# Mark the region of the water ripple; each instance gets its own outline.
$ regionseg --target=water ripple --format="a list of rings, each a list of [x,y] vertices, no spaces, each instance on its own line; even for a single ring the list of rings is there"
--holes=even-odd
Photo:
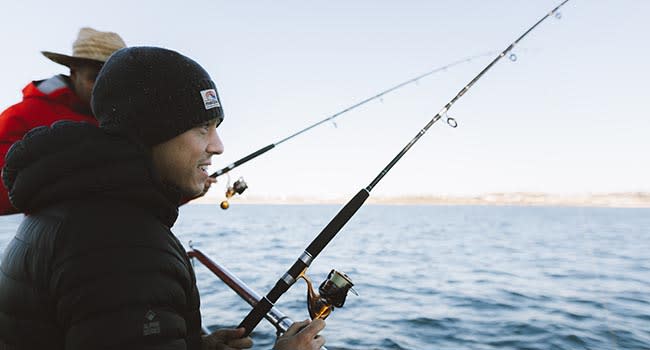
[[[372,205],[362,208],[314,262],[307,272],[318,285],[331,268],[342,270],[352,278],[361,296],[349,296],[344,307],[336,310],[328,320],[324,335],[330,350],[406,349],[467,350],[562,350],[566,349],[613,350],[633,350],[650,349],[650,257],[650,210],[594,208],[395,206]],[[266,293],[340,207],[325,205],[284,206],[240,205],[222,213],[209,206],[189,205],[183,207],[174,231],[184,243],[190,240],[212,258],[223,264],[261,294]],[[203,318],[206,324],[230,327],[239,323],[250,307],[206,270],[196,266],[197,279],[201,293]],[[307,318],[304,282],[298,282],[275,305],[296,320]],[[253,334],[256,349],[271,349],[275,338],[273,327],[262,322]],[[16,216],[0,218],[0,245],[8,243],[20,220]]]

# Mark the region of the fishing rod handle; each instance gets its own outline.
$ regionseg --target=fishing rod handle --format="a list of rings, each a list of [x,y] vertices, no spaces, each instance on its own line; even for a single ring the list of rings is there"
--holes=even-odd
[[[268,294],[262,298],[258,302],[242,321],[237,328],[243,327],[245,330],[244,337],[248,336],[261,321],[268,312],[274,307],[274,303],[278,300],[281,295],[288,290],[290,286],[284,279],[280,279]]]
[[[309,266],[313,259],[311,255],[305,251],[296,261],[286,273],[277,281],[275,285],[267,295],[263,297],[254,305],[252,309],[238,327],[245,327],[245,332],[244,336],[248,336],[261,321],[273,308],[276,301],[295,283],[297,279]]]
[[[201,251],[195,248],[191,248],[187,253],[190,258],[195,259],[205,266],[209,270],[229,287],[238,295],[251,306],[254,307],[262,298],[259,294],[231,272],[226,267],[211,259]],[[291,318],[286,315],[281,311],[274,307],[264,316],[276,329],[280,333],[285,333],[294,322]],[[202,327],[205,334],[211,334],[208,328],[203,325]]]
[[[279,279],[269,293],[258,302],[240,324],[238,327],[245,327],[245,336],[248,336],[252,331],[261,321],[282,295],[294,284],[296,280],[340,230],[346,224],[362,205],[369,196],[369,191],[364,188],[357,193],[336,215],[321,232],[311,243],[285,274]]]
[[[354,215],[363,204],[370,194],[368,189],[364,188],[359,191],[336,215],[310,244],[306,249],[306,252],[310,254],[314,260],[324,248]]]

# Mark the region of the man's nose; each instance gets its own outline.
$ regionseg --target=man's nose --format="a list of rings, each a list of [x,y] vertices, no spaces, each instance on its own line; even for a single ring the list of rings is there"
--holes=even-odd
[[[211,138],[207,148],[207,152],[211,154],[222,154],[224,151],[224,147],[223,143],[215,129],[213,136]]]

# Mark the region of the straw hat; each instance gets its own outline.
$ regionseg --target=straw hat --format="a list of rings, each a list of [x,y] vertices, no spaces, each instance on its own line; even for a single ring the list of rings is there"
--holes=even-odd
[[[117,34],[112,32],[106,32],[98,31],[88,27],[80,28],[78,36],[73,45],[73,52],[72,56],[46,51],[41,51],[44,56],[55,62],[69,67],[76,64],[81,64],[90,62],[99,63],[105,62],[111,54],[119,49],[126,47],[126,45],[122,38]]]

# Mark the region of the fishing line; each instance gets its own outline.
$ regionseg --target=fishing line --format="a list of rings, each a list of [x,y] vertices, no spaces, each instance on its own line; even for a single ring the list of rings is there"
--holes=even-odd
[[[219,170],[209,176],[215,178],[222,175],[239,166],[263,154],[277,146],[326,122],[331,121],[336,126],[334,119],[373,100],[380,99],[384,96],[407,85],[418,82],[418,81],[435,73],[446,70],[457,65],[470,62],[479,58],[492,55],[495,51],[491,51],[455,61],[422,74],[398,84],[377,94],[354,104],[334,114],[308,126],[303,129],[292,134],[276,142],[263,147]]]
[[[448,102],[420,131],[389,163],[372,181],[368,186],[362,189],[345,205],[310,244],[289,269],[276,283],[266,296],[261,299],[237,327],[245,327],[245,336],[249,335],[264,317],[274,304],[296,281],[306,270],[317,256],[359,209],[368,197],[371,191],[378,183],[403,156],[427,131],[433,124],[445,116],[454,103],[460,98],[490,69],[513,49],[515,45],[547,18],[557,14],[558,9],[570,0],[565,0],[544,16],[506,48]],[[457,125],[453,118],[446,117],[448,125],[453,126]]]

